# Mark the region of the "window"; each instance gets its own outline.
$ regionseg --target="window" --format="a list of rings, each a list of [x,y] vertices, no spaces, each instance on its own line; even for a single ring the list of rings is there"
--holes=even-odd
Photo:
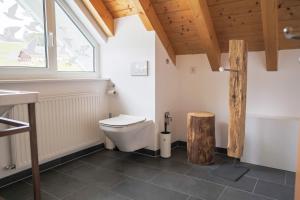
[[[94,52],[94,48],[92,45],[79,29],[73,22],[71,19],[57,3],[55,3],[55,11],[56,27],[57,49],[57,64],[58,70],[63,71],[94,71],[94,64],[93,60]]]
[[[23,1],[9,0],[0,1],[0,19],[1,23],[0,30],[0,66],[11,67],[17,66],[38,67],[46,67],[46,56],[44,24],[43,7],[43,0],[27,0]]]
[[[33,69],[37,69],[43,73],[76,72],[95,72],[98,61],[96,57],[99,48],[99,44],[89,32],[83,24],[77,17],[69,6],[66,0],[0,0],[0,19],[1,23],[0,30],[0,70],[5,72],[11,69],[15,72],[19,70],[20,73],[27,72]]]

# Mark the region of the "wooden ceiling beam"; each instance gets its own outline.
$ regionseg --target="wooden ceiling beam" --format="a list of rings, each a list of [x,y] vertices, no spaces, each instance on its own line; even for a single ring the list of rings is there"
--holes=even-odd
[[[188,0],[191,9],[193,13],[194,19],[194,23],[197,27],[198,34],[200,38],[203,43],[209,62],[213,71],[218,71],[219,68],[221,63],[221,52],[217,38],[216,32],[214,28],[212,20],[210,15],[208,6],[206,0]]]
[[[101,28],[108,37],[110,37],[114,36],[114,19],[112,15],[108,9],[106,7],[102,0],[83,0],[83,2],[95,19]]]
[[[278,67],[278,49],[279,47],[278,42],[279,44],[278,35],[278,1],[276,0],[262,0],[260,1],[261,7],[261,11],[263,30],[264,44],[265,48],[266,60],[266,67],[268,71],[277,71]]]
[[[147,30],[150,31],[154,30],[158,36],[167,52],[170,58],[174,65],[176,65],[176,56],[175,51],[158,17],[150,0],[131,0],[134,4],[138,14],[144,25]]]

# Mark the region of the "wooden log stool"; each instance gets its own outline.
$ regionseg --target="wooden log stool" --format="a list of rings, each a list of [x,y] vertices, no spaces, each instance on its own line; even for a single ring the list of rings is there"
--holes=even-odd
[[[188,113],[187,118],[187,149],[188,161],[195,164],[201,164],[206,165],[213,164],[214,162],[215,135],[215,116],[213,113],[205,112],[199,112],[195,113]]]

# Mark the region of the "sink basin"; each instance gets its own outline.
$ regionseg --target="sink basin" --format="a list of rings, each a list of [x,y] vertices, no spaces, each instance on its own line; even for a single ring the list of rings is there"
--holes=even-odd
[[[38,101],[38,92],[21,91],[5,90],[0,90],[0,116],[1,116],[7,111],[13,107],[13,105],[22,104],[34,103]]]

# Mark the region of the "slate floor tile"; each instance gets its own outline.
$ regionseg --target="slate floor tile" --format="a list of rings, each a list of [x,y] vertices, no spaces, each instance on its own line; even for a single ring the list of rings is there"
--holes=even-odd
[[[294,198],[294,188],[289,186],[285,186],[280,184],[273,183],[260,180],[259,180],[257,184],[254,192],[257,194],[260,194],[269,197],[274,198],[278,200],[293,200]]]
[[[184,173],[188,171],[191,167],[189,164],[172,160],[171,159],[155,158],[148,157],[141,155],[137,154],[133,154],[129,156],[128,156],[122,159],[127,159],[132,161],[140,163],[144,165],[162,170],[180,173]]]
[[[224,186],[223,186],[202,180],[197,179],[183,175],[173,173],[163,172],[159,175],[160,176],[155,177],[151,182],[157,185],[173,190],[190,195],[194,197],[201,198],[208,200],[217,200],[224,188]]]
[[[118,173],[102,168],[99,167],[97,168],[93,166],[87,165],[83,165],[67,172],[65,173],[70,176],[80,180],[86,184],[91,185],[107,188],[110,188],[122,181],[126,179],[126,177]]]
[[[233,187],[239,189],[244,190],[250,192],[252,192],[257,181],[257,179],[255,178],[244,176],[236,182],[231,181],[223,179],[219,177],[214,176],[212,173],[212,169],[206,168],[193,167],[187,174],[188,176],[195,177],[202,179],[203,179],[216,183]]]
[[[177,147],[179,148],[176,148],[172,149],[171,153],[171,157],[170,159],[175,161],[184,162],[186,163],[187,161],[187,153],[185,149],[183,148]]]
[[[120,158],[130,155],[128,154],[132,154],[133,153],[124,152],[113,150],[105,150],[98,153],[105,155],[104,156],[115,158]]]
[[[30,199],[28,198],[32,197],[32,186],[22,181],[17,183],[16,183],[6,187],[0,189],[0,196],[6,199],[7,200],[17,200]]]
[[[75,161],[68,162],[54,168],[55,171],[64,172],[66,172],[81,166],[85,164],[85,163],[80,160],[73,160]]]
[[[130,179],[121,183],[113,188],[112,191],[136,200],[185,200],[189,197],[187,195],[174,191],[162,188],[149,183],[141,182],[143,181],[134,180]]]
[[[205,200],[203,199],[193,197],[189,197],[187,200]]]
[[[0,200],[32,200],[34,199],[33,194],[33,186],[28,183],[21,181],[22,182],[18,182],[4,188],[1,188],[0,191]],[[58,200],[57,198],[42,191],[41,190],[41,194],[42,200]]]
[[[63,200],[129,200],[128,198],[124,197],[110,191],[109,191],[92,186],[90,186],[82,189],[64,198]]]
[[[255,167],[251,167],[249,173],[248,171],[247,176],[255,177],[265,181],[272,182],[280,184],[284,184],[285,182],[285,171],[277,169],[260,166],[253,166]]]
[[[94,153],[96,154],[92,154],[82,158],[83,159],[79,159],[82,161],[93,165],[99,167],[103,165],[116,159],[117,158],[115,158],[108,156],[104,155],[106,154],[106,150],[105,152],[101,151],[99,152]]]
[[[220,199],[218,200],[269,200],[271,199],[261,196],[251,193],[239,190],[238,190],[231,188],[227,188],[225,192],[222,194]]]
[[[241,163],[252,170],[237,182],[230,181],[214,176],[212,170],[224,163],[230,163],[234,161],[223,154],[216,154],[216,161],[214,165],[207,166],[197,165],[188,162],[185,148],[176,148],[172,150],[172,157],[167,159],[148,157],[140,154],[106,150],[92,154],[74,161],[64,164],[44,173],[41,174],[42,200],[87,200],[117,200],[115,199],[124,200],[188,200],[293,200],[295,179],[295,173],[245,163]],[[24,180],[4,188],[0,189],[0,200],[2,196],[6,200],[33,200],[33,196],[31,179]]]
[[[126,160],[120,159],[118,159],[103,165],[103,168],[106,168],[132,177],[147,181],[148,180],[152,178],[159,173],[160,173],[160,170],[153,168],[148,167],[144,165],[138,164],[140,163],[133,162]]]
[[[77,179],[65,175],[52,170],[47,171],[41,174],[41,186],[42,190],[46,191],[46,192],[51,194],[58,198],[62,198],[67,195],[67,194],[72,193],[84,187],[85,184]],[[31,179],[29,179],[25,180],[29,183],[33,183]]]

